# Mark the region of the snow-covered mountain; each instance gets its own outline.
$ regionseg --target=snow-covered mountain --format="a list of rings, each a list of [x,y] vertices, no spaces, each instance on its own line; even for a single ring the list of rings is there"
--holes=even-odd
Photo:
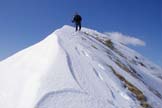
[[[38,43],[28,48],[23,50],[8,58],[0,62],[0,107],[3,108],[162,108],[162,69],[149,61],[137,52],[111,39],[107,36],[96,31],[84,28],[79,32],[75,32],[73,27],[65,26],[54,32],[45,39]]]

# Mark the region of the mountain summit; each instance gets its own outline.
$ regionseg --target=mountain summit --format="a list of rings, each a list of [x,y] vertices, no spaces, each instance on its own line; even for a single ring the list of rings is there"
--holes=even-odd
[[[7,59],[0,62],[0,107],[3,108],[161,108],[162,104],[162,69],[149,61],[137,52],[111,39],[107,36],[96,31],[85,28],[79,32],[75,32],[73,27],[65,26],[54,32],[45,39],[38,43],[15,54]]]

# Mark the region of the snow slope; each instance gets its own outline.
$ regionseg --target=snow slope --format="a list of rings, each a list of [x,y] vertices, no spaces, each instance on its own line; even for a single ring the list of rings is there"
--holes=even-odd
[[[141,55],[125,46],[113,40],[109,39],[109,37],[96,31],[85,28],[79,32],[75,32],[73,27],[65,26],[54,32],[45,39],[38,43],[30,47],[19,52],[3,61],[0,62],[0,104],[1,108],[141,108],[139,107],[148,108],[161,108],[162,104],[162,69],[149,61]]]

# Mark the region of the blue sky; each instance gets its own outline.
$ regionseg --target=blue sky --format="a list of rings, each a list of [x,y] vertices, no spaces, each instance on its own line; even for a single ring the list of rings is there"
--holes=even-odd
[[[82,15],[83,19],[83,26],[86,27],[97,30],[101,32],[119,32],[128,35],[133,36],[142,40],[146,42],[146,46],[142,47],[137,46],[133,48],[152,61],[162,66],[162,47],[161,49],[162,43],[162,8],[161,0],[11,0],[1,0],[0,3],[0,61],[11,55],[29,46],[34,44],[43,39],[52,32],[56,29],[60,28],[64,25],[71,25],[71,19],[75,11],[77,11]]]

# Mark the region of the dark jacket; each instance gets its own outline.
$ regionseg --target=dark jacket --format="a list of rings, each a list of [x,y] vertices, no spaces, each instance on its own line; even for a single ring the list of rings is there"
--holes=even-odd
[[[82,17],[81,16],[77,14],[77,15],[74,16],[72,22],[79,23],[81,23],[82,19]]]

